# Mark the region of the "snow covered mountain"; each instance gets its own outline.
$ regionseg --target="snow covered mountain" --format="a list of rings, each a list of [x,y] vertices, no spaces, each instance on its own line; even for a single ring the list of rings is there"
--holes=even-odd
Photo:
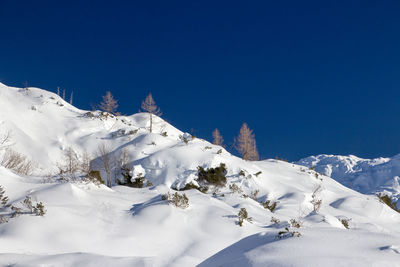
[[[149,133],[149,115],[145,113],[117,117],[99,111],[91,112],[78,109],[62,100],[58,95],[36,88],[21,89],[0,85],[0,137],[9,132],[11,137],[9,147],[35,161],[35,167],[31,175],[24,175],[0,166],[0,184],[9,198],[9,203],[18,207],[28,194],[33,201],[43,202],[47,211],[44,216],[35,216],[29,212],[0,224],[0,265],[27,266],[256,266],[399,266],[400,248],[400,214],[381,202],[376,196],[362,194],[344,186],[331,178],[299,165],[276,160],[246,161],[232,155],[223,148],[180,131],[156,116],[154,121],[153,132]],[[103,180],[108,171],[101,167],[101,157],[98,152],[100,147],[106,147],[111,161],[112,187],[98,186],[78,176],[72,179],[61,179],[60,168],[65,163],[67,151],[73,151],[77,159],[82,160],[86,150],[92,159],[91,164],[100,171]],[[198,169],[218,168],[223,163],[226,168],[226,183],[221,186],[210,185],[206,194],[195,189],[179,191],[189,184],[193,187],[202,185]],[[132,179],[142,177],[151,184],[143,188],[134,188],[116,184],[122,178],[120,160],[123,156]],[[175,207],[164,198],[167,192],[187,195],[189,206],[185,208]],[[1,208],[0,216],[9,216],[12,212],[7,208]],[[2,149],[0,159],[7,153]],[[238,215],[242,215],[242,227]]]
[[[324,175],[329,176],[344,185],[362,193],[367,194],[373,194],[382,193],[391,197],[393,200],[398,201],[400,194],[400,177],[400,154],[390,158],[363,159],[352,155],[348,156],[324,155],[312,156],[302,159],[295,164],[297,164],[309,167],[315,167],[316,171]]]

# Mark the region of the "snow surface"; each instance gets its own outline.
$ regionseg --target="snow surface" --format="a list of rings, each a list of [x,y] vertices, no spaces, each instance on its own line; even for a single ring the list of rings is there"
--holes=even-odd
[[[346,187],[329,177],[320,175],[299,165],[273,160],[249,162],[232,155],[223,148],[183,133],[156,116],[153,134],[148,132],[149,116],[145,112],[129,116],[107,117],[99,111],[93,112],[93,116],[68,104],[55,94],[36,88],[23,89],[10,87],[0,84],[0,133],[11,130],[13,148],[34,160],[37,168],[32,176],[22,176],[0,166],[0,182],[13,204],[20,202],[28,195],[45,204],[48,213],[43,217],[24,215],[0,225],[0,265],[5,266],[238,266],[400,266],[400,215],[382,203],[373,195],[366,195]],[[132,172],[138,175],[143,172],[153,186],[141,189],[115,185],[111,188],[81,181],[60,182],[54,174],[63,160],[64,151],[71,147],[79,154],[87,150],[93,157],[100,144],[108,145],[113,155],[119,156],[124,148],[129,155]],[[176,208],[163,200],[160,195],[191,182],[196,183],[198,166],[215,167],[224,162],[228,168],[227,185],[213,194],[213,190],[206,194],[193,190],[185,191],[189,199],[189,209]],[[277,234],[289,225],[290,218],[303,222],[300,229],[290,228],[302,233],[301,237],[277,239]],[[320,195],[323,204],[318,212],[314,212],[311,202],[313,192],[319,184],[322,188]],[[237,215],[241,208],[246,208],[253,222],[244,221],[243,227],[239,227]],[[278,201],[277,208],[273,213],[261,205],[265,200]],[[233,193],[228,187],[233,184],[241,186],[243,193]],[[256,198],[244,198],[242,194],[250,195],[256,190],[260,190]],[[348,218],[350,229],[346,229],[339,220]],[[281,220],[278,224],[271,223],[271,217]],[[182,136],[189,140],[186,145]],[[239,174],[243,169],[245,176]]]

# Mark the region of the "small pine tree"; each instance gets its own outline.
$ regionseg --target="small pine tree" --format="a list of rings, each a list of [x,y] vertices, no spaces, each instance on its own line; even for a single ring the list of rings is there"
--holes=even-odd
[[[255,137],[253,133],[253,130],[249,129],[248,125],[244,122],[240,130],[239,135],[235,141],[235,144],[236,148],[241,155],[244,160],[258,160],[259,158],[258,152],[257,150]]]
[[[144,99],[146,100],[142,101],[141,108],[149,113],[150,117],[150,127],[149,131],[152,132],[152,115],[162,116],[162,113],[159,108],[156,104],[153,98],[151,93],[149,93],[149,95]]]
[[[118,101],[114,99],[114,98],[110,91],[107,91],[105,96],[102,96],[103,101],[101,102],[99,107],[100,109],[109,113],[114,114],[116,111],[118,107]]]
[[[223,145],[223,140],[224,142],[223,138],[220,133],[218,129],[215,129],[212,134],[213,136],[213,144],[221,146]]]

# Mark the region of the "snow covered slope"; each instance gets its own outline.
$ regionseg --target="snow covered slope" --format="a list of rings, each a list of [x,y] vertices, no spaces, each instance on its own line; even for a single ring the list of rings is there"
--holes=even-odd
[[[383,193],[390,196],[393,200],[398,201],[400,194],[400,177],[400,154],[390,158],[363,159],[352,155],[348,156],[324,155],[312,156],[302,159],[295,164],[297,164],[309,167],[315,167],[315,170],[325,175],[333,178],[342,184],[355,190],[365,194],[374,194],[382,192]]]
[[[383,204],[374,196],[361,194],[342,185],[329,177],[320,175],[299,165],[273,160],[255,162],[245,161],[232,155],[223,148],[181,132],[160,118],[156,118],[153,134],[148,132],[148,114],[142,113],[129,116],[109,116],[98,111],[91,113],[73,107],[54,94],[37,88],[21,89],[0,85],[0,131],[12,131],[12,148],[28,156],[38,164],[33,176],[24,176],[0,166],[0,182],[9,198],[9,204],[18,205],[29,194],[34,201],[42,201],[48,210],[44,216],[23,215],[0,225],[0,265],[25,266],[271,266],[338,266],[399,266],[400,248],[400,214]],[[112,158],[120,157],[125,151],[129,157],[128,165],[133,174],[140,172],[154,185],[144,188],[133,188],[114,184],[121,174],[114,165],[113,187],[98,186],[83,180],[60,181],[57,175],[43,176],[57,170],[57,163],[63,163],[65,151],[70,147],[80,156],[85,150],[94,156],[97,149],[102,144],[108,145]],[[188,195],[189,207],[185,209],[175,207],[162,199],[162,194],[175,191],[171,188],[182,188],[188,183],[198,184],[197,167],[218,167],[223,162],[227,167],[227,184],[219,188],[211,187],[207,194],[193,189],[178,193]],[[242,228],[238,224],[238,213],[244,207],[253,220],[244,220]],[[287,228],[292,232],[300,232],[302,236],[278,238],[278,233]],[[267,200],[278,203],[273,213],[262,205]],[[322,201],[319,209],[314,212],[313,199]],[[300,229],[290,225],[293,219],[301,224]],[[0,215],[7,213],[0,210]]]

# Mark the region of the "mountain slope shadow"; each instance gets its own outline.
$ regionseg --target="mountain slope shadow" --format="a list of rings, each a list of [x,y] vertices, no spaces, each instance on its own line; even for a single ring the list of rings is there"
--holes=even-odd
[[[253,235],[246,237],[231,245],[220,251],[202,262],[198,265],[199,267],[214,266],[241,266],[239,267],[253,266],[252,262],[245,256],[246,252],[258,247],[272,242],[277,241],[274,235],[262,233],[258,233]]]

